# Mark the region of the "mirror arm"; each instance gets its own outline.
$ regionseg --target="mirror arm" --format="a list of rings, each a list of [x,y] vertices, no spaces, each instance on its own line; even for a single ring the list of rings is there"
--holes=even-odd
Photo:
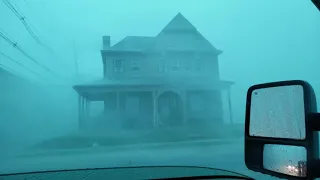
[[[310,113],[309,115],[308,113],[308,118],[310,125],[310,126],[312,129],[312,131],[320,131],[320,113]]]

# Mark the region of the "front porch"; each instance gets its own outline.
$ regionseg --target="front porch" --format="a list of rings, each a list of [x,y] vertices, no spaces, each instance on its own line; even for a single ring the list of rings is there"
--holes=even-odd
[[[113,82],[111,83],[104,82],[73,86],[79,95],[79,129],[84,131],[89,128],[94,120],[90,115],[90,104],[96,101],[100,101],[104,103],[104,107],[102,115],[98,123],[98,128],[102,130],[105,129],[113,130],[126,129],[145,129],[189,125],[193,126],[202,122],[211,122],[211,124],[222,125],[228,122],[232,123],[232,116],[230,100],[230,86],[234,83],[226,81],[221,81],[213,86],[205,84],[194,84],[190,83],[186,84],[178,83],[125,83],[121,84]],[[197,93],[202,94],[206,101],[197,105],[195,98],[191,98]]]

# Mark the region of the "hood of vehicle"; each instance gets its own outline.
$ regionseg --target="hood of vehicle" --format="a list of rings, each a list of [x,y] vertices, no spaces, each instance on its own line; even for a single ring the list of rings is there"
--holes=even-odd
[[[183,177],[206,176],[224,176],[249,177],[236,173],[220,169],[216,169],[205,167],[181,166],[140,166],[138,167],[115,167],[111,168],[91,169],[79,169],[64,171],[50,171],[33,173],[9,175],[0,177],[4,180],[19,179],[53,179],[57,180],[74,179],[86,179],[90,180],[119,179],[153,179],[174,178]]]
[[[20,155],[5,159],[1,163],[0,170],[0,174],[6,173],[27,172],[55,170],[76,169],[97,168],[116,167],[139,166],[157,166],[161,165],[190,166],[201,166],[218,168],[220,169],[222,165],[230,166],[229,163],[223,163],[227,160],[220,154],[224,151],[212,152],[213,150],[203,147],[201,148],[190,148],[168,149],[151,149],[147,150],[142,148],[122,150],[117,149],[111,150],[104,148],[77,149],[73,150],[69,150],[26,153]]]
[[[126,167],[149,166],[195,166],[215,168],[228,170],[251,176],[251,172],[246,169],[244,161],[243,151],[235,152],[233,146],[224,147],[223,149],[218,148],[215,146],[210,147],[206,146],[194,148],[161,148],[157,149],[135,148],[129,148],[126,150],[117,148],[112,150],[104,148],[92,148],[86,149],[38,152],[31,152],[22,154],[2,160],[0,164],[0,174],[23,173],[45,171],[68,170],[98,168]]]

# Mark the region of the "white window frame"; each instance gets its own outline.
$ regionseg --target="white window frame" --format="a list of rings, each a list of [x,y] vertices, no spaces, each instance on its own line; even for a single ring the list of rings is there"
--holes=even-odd
[[[178,59],[172,59],[171,62],[172,60],[171,65],[171,70],[177,72],[175,71],[179,71],[181,68],[181,61]]]
[[[130,68],[132,72],[140,72],[141,70],[141,61],[137,59],[132,59],[131,62],[131,68]],[[139,68],[136,70],[134,70],[134,68]]]
[[[167,73],[167,59],[160,59],[159,62],[159,72],[165,73],[166,71]]]
[[[191,70],[191,66],[190,63],[191,65],[191,60],[189,59],[184,59],[183,62],[183,67],[185,71],[190,71]]]
[[[204,61],[201,59],[196,59],[196,60],[195,64],[196,62],[195,68],[197,72],[203,72],[204,70]]]
[[[194,54],[195,65],[194,69],[195,67],[195,71],[199,72],[203,72],[204,70],[204,62],[203,57],[199,54],[195,53],[197,54]]]
[[[113,71],[116,73],[123,73],[124,67],[124,59],[114,59],[113,62]],[[120,61],[121,63],[120,67],[119,68],[117,67],[116,66],[117,61]]]

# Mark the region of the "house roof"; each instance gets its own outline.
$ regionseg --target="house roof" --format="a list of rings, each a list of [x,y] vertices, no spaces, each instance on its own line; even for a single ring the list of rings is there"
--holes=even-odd
[[[134,36],[128,36],[110,48],[109,50],[116,50],[139,51],[168,51],[172,50],[195,51],[199,52],[203,51],[208,52],[213,52],[222,53],[218,50],[196,29],[196,27],[191,24],[181,13],[178,13],[161,31],[158,35],[154,37]]]
[[[119,42],[113,46],[112,45],[111,50],[124,50],[141,51],[147,49],[149,45],[153,43],[155,38],[155,37],[136,36],[135,36],[127,36]]]
[[[192,31],[197,31],[196,27],[189,22],[181,13],[178,13],[164,28],[161,32],[170,32],[185,31],[189,31],[194,32]]]
[[[181,13],[178,13],[162,30],[156,37],[153,46],[149,47],[149,50],[176,50],[201,51],[216,51],[216,48],[205,38],[202,35]]]
[[[154,84],[155,85],[168,84],[168,83],[180,85],[193,83],[196,84],[210,84],[220,82],[227,82],[231,85],[234,83],[230,81],[225,81],[221,80],[217,81],[210,78],[201,78],[201,80],[198,79],[200,78],[194,77],[195,78],[189,77],[174,77],[176,78],[169,77],[171,78],[165,77],[150,77],[148,78],[124,79],[118,80],[117,79],[113,80],[107,79],[102,79],[90,82],[91,83],[86,83],[84,84],[85,86],[90,85],[94,86],[109,85],[143,85],[145,84],[150,85]]]

